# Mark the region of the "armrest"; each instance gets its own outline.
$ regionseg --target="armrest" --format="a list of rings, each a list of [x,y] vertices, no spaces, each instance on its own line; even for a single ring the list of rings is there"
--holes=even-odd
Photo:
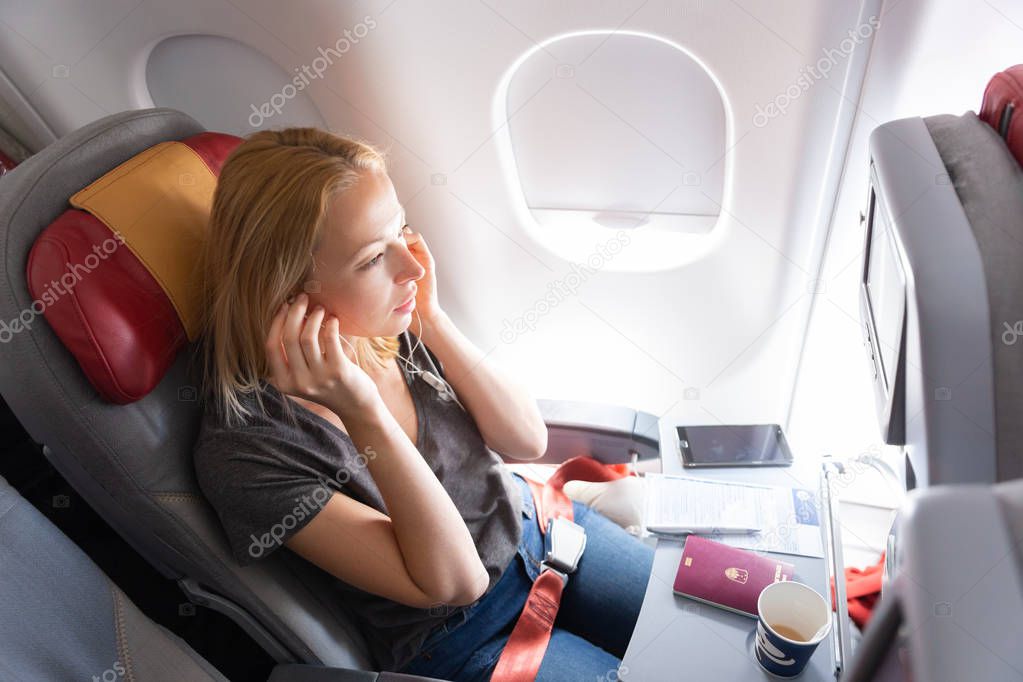
[[[304,664],[278,664],[271,672],[268,682],[447,682],[443,680],[393,672],[378,672]]]
[[[658,419],[655,415],[625,407],[591,402],[541,399],[537,402],[548,428],[548,447],[544,455],[532,463],[559,464],[575,456],[586,455],[605,463],[628,463],[636,453],[638,460],[660,460]],[[506,463],[519,463],[523,461],[502,456]]]

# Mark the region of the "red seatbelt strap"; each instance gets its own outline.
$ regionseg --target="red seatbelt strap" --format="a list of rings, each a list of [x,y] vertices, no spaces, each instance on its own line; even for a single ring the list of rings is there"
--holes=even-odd
[[[534,682],[548,645],[564,585],[560,576],[551,570],[544,570],[534,582],[525,605],[507,642],[491,678],[491,682]]]
[[[545,568],[534,582],[522,611],[500,657],[490,682],[534,682],[547,648],[567,577],[557,571]],[[567,480],[598,482],[614,480],[634,474],[627,464],[603,464],[588,456],[577,456],[562,463],[544,485],[523,475],[530,488],[536,511],[536,518],[542,534],[546,534],[549,520],[560,517],[573,521],[572,500],[561,490]]]

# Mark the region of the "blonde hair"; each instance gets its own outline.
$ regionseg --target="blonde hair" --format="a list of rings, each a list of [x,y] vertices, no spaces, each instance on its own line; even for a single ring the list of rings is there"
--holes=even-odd
[[[215,192],[206,238],[199,259],[203,304],[201,335],[202,399],[211,401],[229,426],[252,415],[240,400],[241,394],[253,392],[261,412],[266,413],[260,394],[260,382],[271,373],[265,352],[265,342],[273,316],[286,299],[304,289],[314,269],[313,256],[322,241],[322,229],[330,197],[353,186],[362,172],[387,172],[383,154],[369,144],[314,128],[292,128],[257,132],[247,137],[225,160]],[[372,362],[381,367],[399,352],[397,337],[362,337],[353,339],[360,366]],[[286,414],[294,422],[289,399],[284,399]]]

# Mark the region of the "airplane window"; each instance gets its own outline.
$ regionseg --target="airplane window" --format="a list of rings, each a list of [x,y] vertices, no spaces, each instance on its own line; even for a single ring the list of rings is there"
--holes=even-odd
[[[624,229],[632,236],[630,249],[611,264],[614,269],[645,270],[673,265],[672,257],[696,238],[705,241],[717,222],[724,199],[727,168],[728,111],[720,87],[706,67],[677,44],[650,35],[633,32],[583,32],[560,37],[536,47],[511,68],[494,107],[498,123],[505,122],[506,172],[513,191],[522,201],[521,219],[533,228],[537,238],[568,259],[578,259],[596,240]]]

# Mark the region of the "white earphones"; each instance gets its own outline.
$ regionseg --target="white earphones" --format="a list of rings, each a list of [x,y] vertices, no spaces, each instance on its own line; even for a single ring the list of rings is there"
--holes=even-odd
[[[396,357],[404,362],[406,369],[413,377],[420,375],[426,383],[436,390],[442,400],[455,402],[464,410],[466,409],[458,399],[452,387],[443,379],[428,370],[422,370],[410,359],[403,357],[399,352]],[[339,338],[351,348],[356,359],[356,364],[359,364],[358,354],[354,345],[343,336],[339,334]],[[410,354],[414,355],[417,348],[422,344],[421,339],[417,337],[415,346],[411,349]],[[414,310],[415,314],[419,317],[418,310]],[[420,317],[420,329],[423,329]]]
[[[437,376],[428,370],[423,370],[409,359],[402,356],[398,353],[397,357],[406,363],[406,368],[413,377],[418,374],[421,375],[424,381],[436,390],[442,400],[447,401],[454,401],[465,411],[465,407],[457,398],[453,389],[445,380]],[[416,345],[410,350],[410,355],[414,355],[416,350],[422,343],[421,339],[417,336]],[[418,310],[414,310],[415,314],[419,317]],[[420,320],[420,329],[422,329],[421,317]]]
[[[338,337],[341,341],[347,344],[352,350],[355,356],[356,364],[360,366],[358,355],[357,351],[354,345],[346,339],[343,335],[339,334]]]

